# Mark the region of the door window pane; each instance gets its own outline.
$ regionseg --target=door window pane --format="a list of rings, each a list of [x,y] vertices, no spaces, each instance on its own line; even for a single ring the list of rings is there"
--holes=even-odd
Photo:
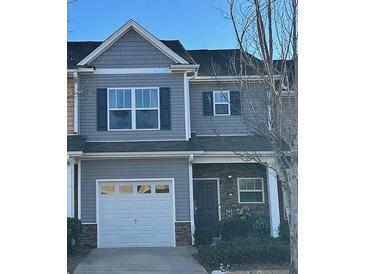
[[[115,186],[113,185],[102,185],[101,188],[101,194],[105,195],[108,194],[113,194],[115,191]]]
[[[131,129],[132,125],[131,112],[130,110],[110,110],[109,112],[110,128],[113,129]]]
[[[156,185],[156,187],[155,192],[158,193],[169,193],[169,185]]]
[[[137,110],[136,113],[136,128],[139,129],[149,129],[158,128],[158,110]]]
[[[147,193],[151,193],[151,185],[138,185],[137,188],[137,192],[140,193],[145,193],[143,194]]]

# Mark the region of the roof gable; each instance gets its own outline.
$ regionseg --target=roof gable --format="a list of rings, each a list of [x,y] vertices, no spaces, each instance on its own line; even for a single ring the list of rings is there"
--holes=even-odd
[[[175,63],[172,59],[158,49],[147,40],[139,34],[132,28],[127,31],[127,32],[108,48],[93,60],[88,63],[96,68],[137,68],[160,67],[168,67]]]
[[[76,65],[82,66],[90,64],[94,60],[101,54],[109,48],[124,35],[130,30],[132,29],[148,41],[159,50],[176,63],[184,64],[188,64],[188,62],[172,50],[150,33],[141,26],[134,21],[130,20],[125,24],[108,38],[100,45],[84,58]]]

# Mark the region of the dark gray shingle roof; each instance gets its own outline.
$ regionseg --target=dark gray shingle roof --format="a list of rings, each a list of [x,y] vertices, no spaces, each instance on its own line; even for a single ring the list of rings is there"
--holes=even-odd
[[[198,140],[202,151],[261,151],[272,151],[272,146],[265,137],[259,136],[210,136],[208,137],[196,137]]]
[[[94,50],[103,42],[100,41],[82,41],[78,42],[68,42],[67,47],[67,69],[74,69],[79,62]],[[182,45],[179,40],[159,40],[164,44],[181,57],[191,64],[195,63],[194,61]]]
[[[82,151],[86,153],[120,152],[164,152],[175,151],[173,152],[192,151],[242,151],[272,151],[271,145],[264,136],[228,136],[220,137],[216,136],[206,137],[192,137],[190,141],[155,141],[133,142],[86,142],[86,137],[82,136],[68,136],[68,151]]]
[[[233,49],[211,50],[204,49],[200,50],[188,50],[188,52],[198,65],[200,64],[199,72],[199,76],[220,76],[237,75],[240,71],[241,64],[240,63],[242,59],[240,55],[240,51],[237,49]],[[257,73],[249,66],[244,63],[242,66],[242,73],[245,75],[256,75]],[[254,62],[258,64],[260,63],[260,60],[253,56],[249,55],[250,59]]]
[[[199,143],[194,139],[188,141],[155,141],[133,142],[87,142],[84,151],[86,153],[109,152],[157,152],[180,151],[200,151]]]
[[[83,151],[85,147],[86,141],[87,138],[85,136],[75,135],[69,135],[71,136],[67,136],[67,151]]]

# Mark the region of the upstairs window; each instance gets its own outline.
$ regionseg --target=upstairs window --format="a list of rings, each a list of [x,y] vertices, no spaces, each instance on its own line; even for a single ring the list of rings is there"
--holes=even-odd
[[[109,89],[109,129],[132,129],[132,110],[131,93],[132,93],[131,89]]]
[[[159,110],[158,103],[158,89],[135,89],[136,101],[136,129],[158,129],[158,114]]]
[[[230,92],[228,91],[214,91],[213,94],[213,105],[214,115],[217,116],[230,115]]]
[[[108,120],[109,130],[153,129],[159,129],[159,88],[132,88],[128,89],[110,88],[108,91]]]

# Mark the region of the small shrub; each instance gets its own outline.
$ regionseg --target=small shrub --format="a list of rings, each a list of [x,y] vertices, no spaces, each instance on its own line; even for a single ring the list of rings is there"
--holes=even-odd
[[[243,219],[234,219],[230,220],[224,220],[220,221],[219,226],[219,231],[221,236],[223,240],[229,240],[238,237],[246,237],[248,236],[248,232],[250,228],[250,225],[248,221]]]
[[[194,235],[194,244],[197,246],[205,245],[209,245],[212,244],[213,240],[213,237],[211,231],[207,229],[196,229]]]
[[[203,261],[215,267],[218,267],[220,263],[234,265],[257,264],[279,264],[288,263],[290,259],[290,251],[289,244],[278,239],[268,238],[239,238],[229,241],[223,241],[219,242],[214,246],[202,246],[198,247],[199,255]]]
[[[70,255],[75,255],[78,251],[80,247],[80,243],[82,230],[82,226],[81,221],[76,218],[67,218],[67,254]]]
[[[247,220],[253,215],[250,213],[250,209],[247,207],[239,207],[241,208],[237,208],[233,211],[234,215],[233,214],[234,219]]]
[[[290,234],[289,225],[287,221],[283,221],[285,222],[281,222],[279,226],[279,238],[286,241],[290,241]]]
[[[251,234],[257,236],[268,236],[270,231],[270,226],[269,222],[266,217],[259,215],[252,215],[249,219],[249,220],[251,227]]]

